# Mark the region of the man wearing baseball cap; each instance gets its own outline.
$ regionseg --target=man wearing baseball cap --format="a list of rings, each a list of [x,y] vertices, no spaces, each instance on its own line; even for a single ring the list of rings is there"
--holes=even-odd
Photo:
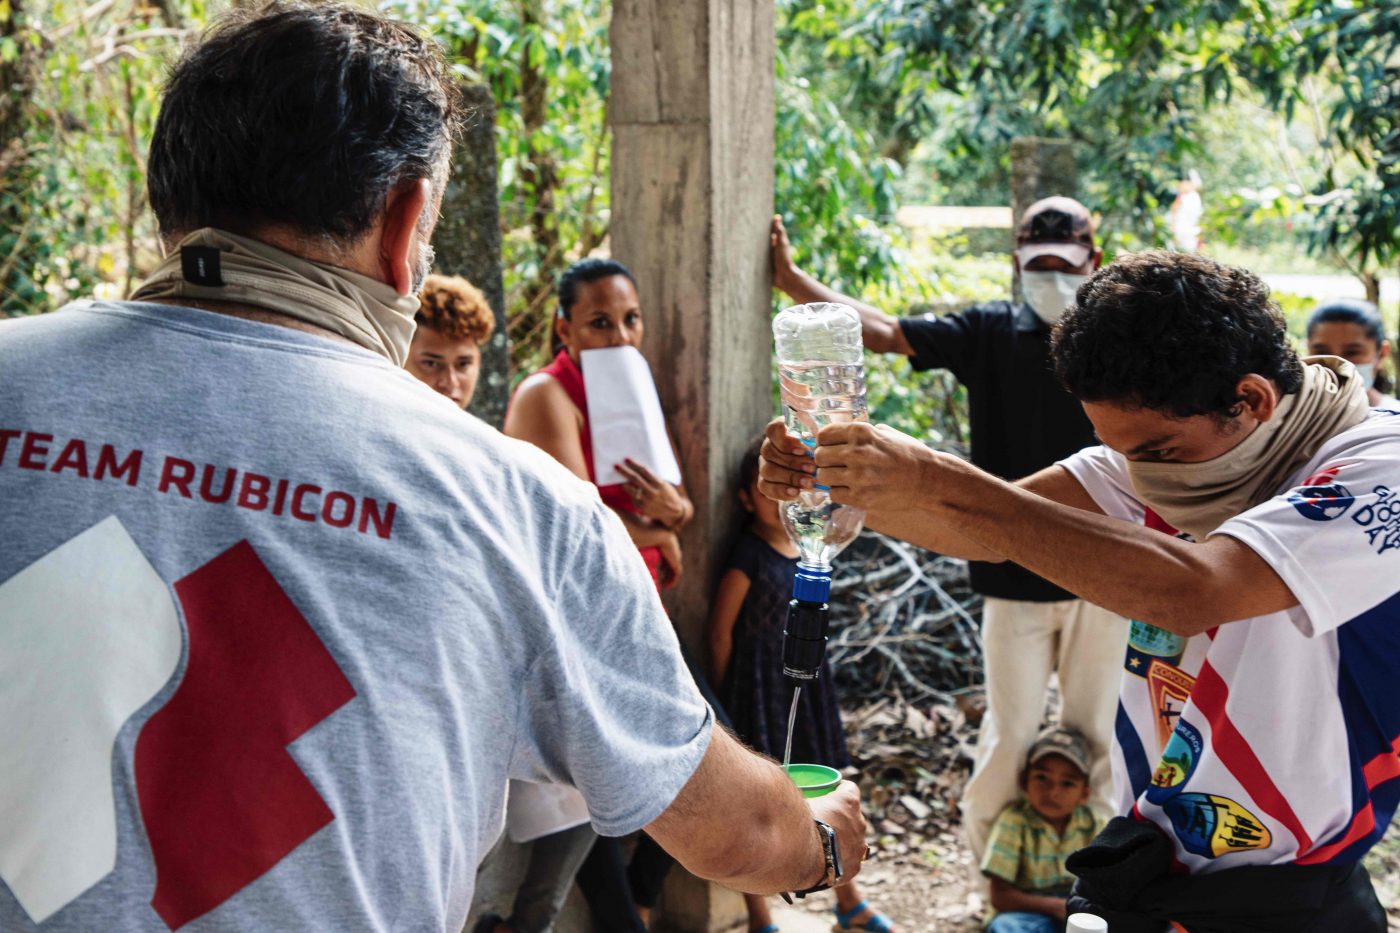
[[[1081,407],[1056,380],[1049,361],[1050,329],[1074,299],[1076,290],[1102,262],[1089,210],[1071,197],[1049,197],[1032,204],[1020,218],[1012,261],[1022,277],[1025,302],[986,301],[952,314],[897,318],[821,284],[793,264],[789,240],[780,218],[773,219],[771,239],[775,286],[796,302],[829,301],[846,303],[860,312],[864,345],[873,352],[905,354],[916,370],[947,369],[968,389],[971,434],[970,459],[976,466],[1010,481],[1028,476],[1097,441]],[[972,587],[985,597],[983,636],[988,706],[982,723],[974,771],[963,796],[963,820],[970,846],[980,862],[993,820],[1018,794],[1018,775],[1042,721],[1049,675],[1057,672],[1063,700],[1063,721],[1085,735],[1092,763],[1088,769],[1093,806],[1104,814],[1112,813],[1112,781],[1108,759],[1119,681],[1127,643],[1127,623],[1014,564],[970,562]]]

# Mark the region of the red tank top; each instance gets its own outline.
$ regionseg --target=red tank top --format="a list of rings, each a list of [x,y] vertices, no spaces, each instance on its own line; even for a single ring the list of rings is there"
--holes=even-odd
[[[561,349],[552,362],[540,371],[558,382],[581,414],[580,442],[589,479],[597,486],[602,501],[616,510],[635,514],[640,511],[626,492],[623,484],[597,485],[590,430],[585,385],[581,371],[566,351]],[[661,551],[657,546],[638,548],[655,581],[660,582]]]

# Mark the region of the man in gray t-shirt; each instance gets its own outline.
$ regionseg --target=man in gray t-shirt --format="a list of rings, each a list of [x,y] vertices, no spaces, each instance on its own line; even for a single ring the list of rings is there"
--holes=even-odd
[[[224,23],[175,67],[152,146],[150,196],[170,255],[130,302],[80,302],[50,315],[0,324],[0,809],[0,929],[66,930],[458,930],[467,914],[476,864],[499,831],[507,779],[565,782],[581,790],[600,834],[646,830],[694,873],[764,894],[853,876],[865,847],[858,798],[851,784],[808,805],[776,766],[746,751],[720,729],[690,680],[650,579],[625,531],[592,490],[534,448],[505,439],[401,371],[456,108],[450,81],[433,46],[409,30],[353,7],[280,5]]]

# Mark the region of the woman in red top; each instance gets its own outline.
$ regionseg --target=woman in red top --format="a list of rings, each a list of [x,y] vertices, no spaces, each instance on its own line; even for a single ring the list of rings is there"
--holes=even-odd
[[[559,351],[551,363],[519,384],[508,409],[504,433],[530,442],[549,453],[578,476],[596,484],[587,403],[579,356],[585,350],[625,346],[640,347],[644,330],[635,281],[625,266],[611,260],[587,259],[573,265],[559,280],[559,306],[554,325]],[[695,511],[684,489],[659,480],[643,465],[630,461],[616,465],[626,483],[598,487],[602,501],[618,514],[659,586],[673,585],[681,575],[681,551],[677,535]],[[594,915],[595,926],[619,933],[643,933],[672,859],[644,834],[629,867],[624,861],[621,848],[616,839],[599,838],[579,872],[579,883]],[[503,927],[492,927],[493,933],[504,933]]]
[[[579,354],[585,350],[623,346],[640,347],[644,329],[635,282],[626,267],[611,260],[587,259],[573,265],[560,280],[555,335],[562,348],[548,366],[524,380],[514,394],[505,422],[505,434],[534,443],[582,478],[597,483]],[[677,535],[695,512],[683,486],[672,485],[657,478],[644,466],[630,460],[616,467],[627,479],[627,483],[598,487],[602,501],[618,513],[659,585],[673,585],[681,574],[681,552]]]

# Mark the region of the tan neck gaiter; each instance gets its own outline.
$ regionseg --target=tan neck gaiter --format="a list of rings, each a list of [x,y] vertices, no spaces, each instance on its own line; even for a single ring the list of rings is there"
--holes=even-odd
[[[178,298],[228,302],[267,309],[328,330],[389,359],[396,367],[403,367],[416,325],[413,317],[420,303],[414,295],[400,295],[391,285],[348,270],[298,257],[265,243],[212,228],[203,228],[187,236],[132,296],[132,300],[152,302]]]
[[[1137,496],[1171,525],[1201,542],[1223,523],[1276,495],[1290,475],[1310,460],[1324,442],[1367,418],[1370,409],[1364,385],[1349,362],[1336,357],[1311,357],[1304,360],[1304,377],[1299,393],[1282,398],[1272,418],[1258,425],[1246,439],[1222,456],[1202,463],[1128,462],[1128,474]]]

